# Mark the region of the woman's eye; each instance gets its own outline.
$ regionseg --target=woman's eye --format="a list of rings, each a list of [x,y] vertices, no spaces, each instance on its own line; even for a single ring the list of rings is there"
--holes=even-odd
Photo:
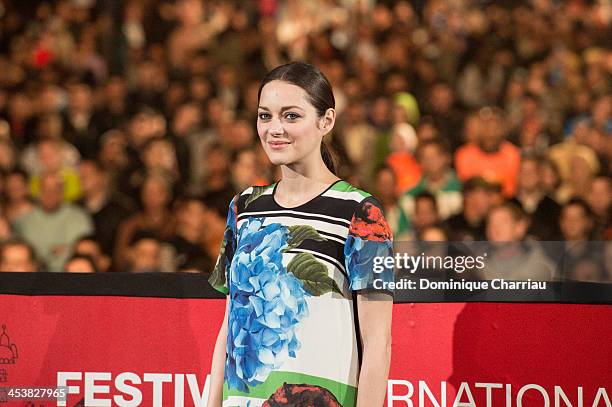
[[[259,113],[259,119],[264,120],[268,120],[270,117],[271,116],[267,113]]]
[[[294,113],[287,113],[285,117],[290,120],[295,120],[299,118],[300,116]]]

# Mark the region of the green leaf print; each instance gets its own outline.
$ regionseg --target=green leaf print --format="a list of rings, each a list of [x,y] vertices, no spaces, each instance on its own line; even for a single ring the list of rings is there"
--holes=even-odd
[[[209,279],[209,283],[216,288],[222,287],[226,284],[225,266],[225,259],[226,239],[223,239],[218,260]],[[226,234],[227,232],[229,228],[226,228]]]
[[[320,235],[316,229],[309,225],[297,225],[288,227],[289,231],[288,247],[284,250],[286,251],[294,248],[299,246],[304,240],[309,239],[319,241],[323,241],[328,240]]]
[[[333,291],[342,295],[342,293],[334,280],[328,276],[327,268],[310,253],[301,253],[293,257],[286,269],[290,272],[304,284],[304,289],[312,295],[319,296]]]
[[[269,186],[255,186],[253,187],[253,191],[251,194],[247,199],[245,203],[245,209],[252,202],[261,196],[263,193],[268,187]]]

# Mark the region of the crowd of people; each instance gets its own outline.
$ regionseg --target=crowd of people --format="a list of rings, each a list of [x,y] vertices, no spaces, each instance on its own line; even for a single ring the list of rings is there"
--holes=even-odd
[[[271,166],[259,143],[255,128],[259,79],[271,68],[292,60],[305,60],[319,67],[333,84],[338,116],[330,141],[343,178],[354,185],[374,192],[384,207],[396,241],[482,240],[505,241],[530,240],[603,241],[611,239],[612,163],[612,51],[609,46],[612,12],[608,2],[584,0],[479,1],[475,0],[257,0],[58,0],[37,2],[37,6],[0,0],[0,271],[211,271],[217,256],[231,197],[251,185],[266,185],[278,179],[278,169]],[[588,280],[612,279],[597,272],[579,277]]]

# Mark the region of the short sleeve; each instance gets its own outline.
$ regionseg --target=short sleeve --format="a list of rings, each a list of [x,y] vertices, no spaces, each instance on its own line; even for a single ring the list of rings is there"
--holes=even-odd
[[[393,236],[383,212],[382,206],[376,198],[369,196],[359,203],[352,217],[346,242],[344,248],[345,264],[349,279],[349,289],[353,291],[367,289],[372,290],[392,291],[388,284],[394,282],[394,271],[391,260],[384,261],[389,258],[393,259]]]
[[[237,225],[236,227],[237,211],[237,195],[231,201],[229,206],[227,220],[223,238],[217,260],[211,276],[209,282],[213,288],[225,294],[229,293],[227,278],[229,270],[236,247]]]

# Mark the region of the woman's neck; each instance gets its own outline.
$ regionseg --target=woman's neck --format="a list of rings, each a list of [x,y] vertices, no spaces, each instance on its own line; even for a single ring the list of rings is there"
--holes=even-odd
[[[311,199],[321,193],[334,182],[340,179],[333,173],[321,161],[320,165],[307,167],[298,165],[288,166],[283,165],[281,168],[282,176],[277,186],[275,193],[275,197],[279,203],[289,206],[295,206]]]
[[[318,184],[327,185],[339,179],[336,175],[327,168],[320,155],[317,154],[312,158],[299,163],[281,166],[281,181],[279,187],[283,193],[297,194],[301,195],[308,192],[320,188]]]

